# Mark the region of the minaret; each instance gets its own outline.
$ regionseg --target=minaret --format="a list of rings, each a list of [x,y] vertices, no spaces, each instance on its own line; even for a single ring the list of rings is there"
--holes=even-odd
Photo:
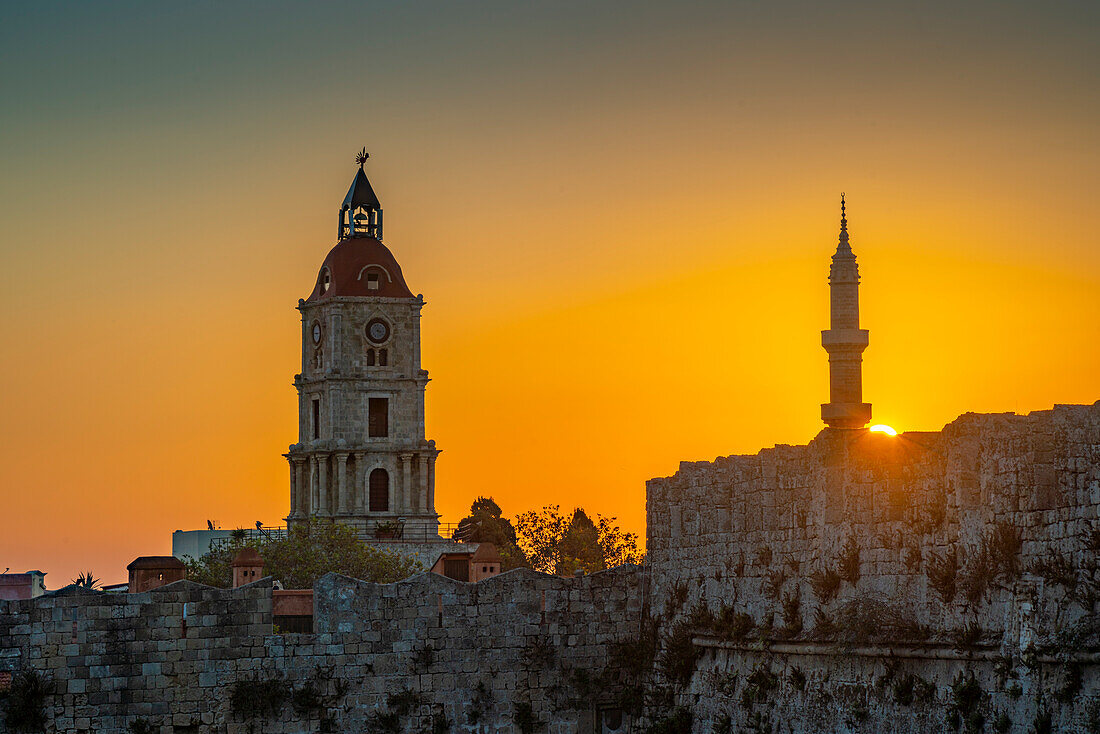
[[[866,427],[871,418],[871,404],[862,402],[862,382],[861,373],[862,353],[868,344],[868,330],[859,328],[859,311],[858,298],[859,276],[855,256],[850,247],[845,214],[845,201],[842,193],[841,202],[841,225],[838,245],[830,269],[830,329],[822,331],[822,344],[829,355],[830,379],[830,402],[821,406],[822,419],[830,428],[859,429]]]

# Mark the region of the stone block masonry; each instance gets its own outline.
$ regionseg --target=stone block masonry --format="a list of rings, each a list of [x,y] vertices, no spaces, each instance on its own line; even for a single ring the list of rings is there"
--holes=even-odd
[[[721,725],[757,726],[769,710],[753,704],[761,682],[779,675],[768,697],[792,731],[856,730],[861,722],[905,721],[920,729],[910,710],[886,710],[873,701],[851,706],[847,716],[813,718],[783,677],[798,669],[816,696],[837,697],[844,686],[874,691],[874,682],[899,666],[933,686],[936,716],[943,722],[957,675],[972,675],[981,694],[981,715],[1029,722],[1050,715],[1055,730],[1100,731],[1096,671],[1100,642],[1097,603],[1100,593],[1100,405],[1061,406],[1023,416],[965,414],[939,432],[907,433],[894,437],[862,431],[826,429],[807,446],[776,446],[753,455],[682,464],[677,474],[647,483],[647,552],[653,580],[654,608],[668,610],[668,622],[693,620],[701,661],[690,686],[703,702],[695,712]],[[706,688],[706,680],[722,680],[727,689]],[[896,653],[901,646],[917,651],[903,660]],[[863,649],[865,654],[836,655],[841,650]]]
[[[473,585],[426,573],[396,584],[377,585],[334,575],[325,576],[314,589],[316,634],[272,634],[270,579],[233,590],[217,590],[182,581],[144,594],[69,593],[0,604],[0,670],[39,672],[51,682],[46,708],[52,732],[126,731],[133,722],[144,719],[161,732],[271,732],[400,730],[417,732],[446,724],[448,731],[518,731],[516,720],[557,733],[590,729],[592,716],[602,700],[617,708],[615,685],[596,691],[591,684],[606,666],[614,645],[637,638],[645,617],[645,576],[639,567],[625,567],[581,578],[559,578],[528,571],[513,571]]]

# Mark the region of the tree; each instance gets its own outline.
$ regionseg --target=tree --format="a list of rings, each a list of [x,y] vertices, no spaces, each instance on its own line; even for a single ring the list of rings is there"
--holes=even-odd
[[[558,545],[558,556],[553,573],[565,576],[572,575],[576,569],[583,569],[588,573],[606,569],[608,567],[599,540],[599,534],[596,526],[581,508],[576,508]]]
[[[502,571],[531,566],[518,544],[516,532],[511,522],[502,516],[502,510],[492,498],[479,496],[471,505],[469,516],[461,521],[453,537],[469,542],[486,542],[493,543],[502,558]]]
[[[337,523],[314,520],[290,529],[286,537],[247,538],[237,535],[231,536],[225,545],[212,549],[200,559],[186,559],[189,580],[217,587],[229,587],[232,582],[232,559],[244,547],[255,547],[265,561],[264,574],[273,577],[286,588],[312,588],[317,579],[329,572],[333,572],[376,583],[389,583],[403,579],[423,569],[417,561],[372,546],[360,539],[356,529]]]
[[[598,515],[595,524],[582,509],[578,508],[568,517],[562,514],[559,505],[547,505],[540,512],[530,511],[516,517],[516,527],[519,548],[524,552],[531,567],[544,572],[570,576],[578,567],[590,573],[623,564],[644,562],[644,554],[637,548],[637,534],[622,531],[614,522],[615,518]]]

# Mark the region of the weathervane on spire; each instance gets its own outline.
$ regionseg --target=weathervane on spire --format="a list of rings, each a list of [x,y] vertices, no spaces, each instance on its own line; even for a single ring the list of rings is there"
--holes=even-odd
[[[339,216],[339,239],[366,236],[381,240],[382,232],[382,212],[381,205],[366,176],[363,167],[369,156],[364,146],[357,154],[355,159],[359,166],[352,183],[342,204]]]

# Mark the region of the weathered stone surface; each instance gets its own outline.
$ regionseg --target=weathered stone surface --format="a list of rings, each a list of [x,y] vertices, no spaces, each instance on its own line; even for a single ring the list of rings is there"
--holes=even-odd
[[[1039,716],[1050,713],[1056,730],[1095,730],[1098,716],[1096,599],[1100,590],[1100,405],[1061,406],[1023,416],[965,414],[938,432],[914,432],[892,437],[859,431],[825,430],[807,446],[778,446],[751,456],[729,456],[710,462],[683,462],[675,475],[647,483],[647,553],[653,581],[654,606],[682,619],[695,606],[750,614],[756,626],[754,649],[723,647],[717,639],[702,644],[706,650],[683,703],[694,702],[698,732],[721,725],[766,727],[763,720],[781,721],[792,731],[841,731],[890,724],[891,731],[942,730],[958,672],[974,673],[983,693],[981,712],[989,720],[1004,713],[1023,732]],[[919,710],[893,706],[873,684],[900,664],[889,643],[874,655],[796,653],[775,649],[791,640],[882,635],[853,624],[852,611],[869,608],[867,599],[881,604],[927,638],[925,651],[949,654],[967,634],[978,637],[996,655],[961,654],[949,664],[936,657],[905,659],[905,670],[928,680],[937,690],[935,702]],[[781,679],[765,705],[742,705],[748,679],[757,669],[778,671]],[[847,558],[857,571],[828,593],[819,576],[828,572],[843,576]],[[795,668],[811,677],[805,695],[782,680]],[[956,558],[953,591],[934,570]],[[1079,676],[1072,695],[1059,688],[1062,676]],[[1024,691],[1015,698],[1006,695],[1006,675]]]
[[[0,603],[0,616],[34,616],[40,606],[59,606],[64,614],[0,635],[0,670],[36,670],[58,684],[47,705],[53,731],[126,731],[131,721],[142,716],[165,731],[189,726],[200,732],[248,732],[250,723],[275,734],[303,731],[309,717],[331,716],[337,731],[367,731],[377,714],[401,707],[394,695],[418,695],[417,713],[400,716],[403,731],[430,729],[436,716],[445,716],[454,727],[466,729],[472,716],[494,730],[512,730],[516,703],[529,703],[542,722],[574,722],[562,731],[575,731],[578,711],[565,701],[572,670],[596,671],[608,659],[611,645],[635,637],[643,626],[645,577],[640,567],[625,567],[582,578],[563,578],[516,570],[473,585],[426,573],[395,584],[379,585],[330,574],[315,586],[317,634],[272,634],[270,578],[233,590],[212,590],[192,584],[129,595],[90,594]],[[229,699],[235,683],[284,680],[299,690],[309,681],[323,694],[320,707],[299,714],[287,702],[279,717],[262,716],[251,719],[232,709]],[[56,633],[65,639],[51,650],[37,638]],[[543,645],[544,658],[534,660],[528,650]],[[121,608],[128,612],[117,619],[103,611]],[[557,646],[547,642],[552,634],[561,639]],[[75,665],[94,657],[94,664]]]

